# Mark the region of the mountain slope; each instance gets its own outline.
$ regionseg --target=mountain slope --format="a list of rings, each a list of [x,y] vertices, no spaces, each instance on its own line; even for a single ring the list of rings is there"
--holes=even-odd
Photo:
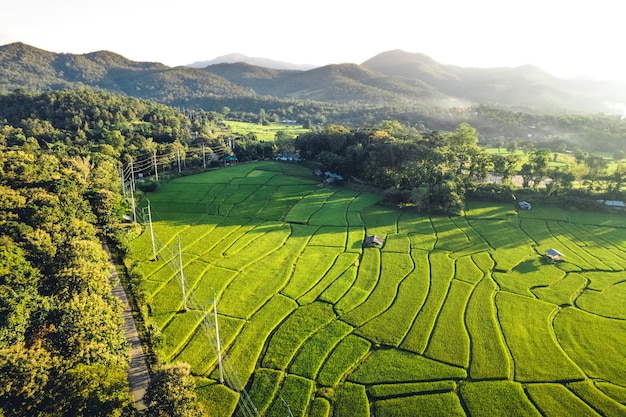
[[[219,100],[242,103],[240,99],[247,100],[252,107],[264,102],[280,100],[308,100],[361,107],[376,107],[412,109],[417,106],[442,107],[464,107],[474,104],[490,104],[545,111],[607,112],[616,113],[616,103],[623,103],[626,97],[626,84],[581,80],[569,80],[561,79],[530,65],[513,68],[465,68],[442,64],[425,55],[409,53],[399,50],[384,52],[359,65],[350,63],[320,67],[304,71],[275,69],[240,62],[210,65],[203,69],[180,66],[172,68],[159,63],[134,62],[112,52],[102,51],[81,55],[52,53],[20,43],[0,46],[0,92],[21,88],[38,91],[87,86],[172,104],[220,106]]]

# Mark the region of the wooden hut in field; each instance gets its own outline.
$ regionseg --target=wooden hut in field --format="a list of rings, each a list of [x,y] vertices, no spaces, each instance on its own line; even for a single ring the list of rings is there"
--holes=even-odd
[[[547,258],[554,262],[559,262],[563,260],[564,255],[557,250],[552,248],[551,248],[547,250],[545,254]]]
[[[363,247],[374,247],[381,248],[384,244],[384,239],[381,237],[377,235],[372,235],[366,237],[363,243]]]

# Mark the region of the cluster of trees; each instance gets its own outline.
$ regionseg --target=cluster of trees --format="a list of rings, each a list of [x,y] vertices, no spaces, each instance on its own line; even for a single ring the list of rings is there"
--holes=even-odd
[[[122,240],[121,216],[129,209],[121,195],[120,158],[131,157],[156,146],[180,146],[189,135],[190,120],[176,110],[159,104],[84,89],[32,95],[16,92],[0,97],[0,415],[13,416],[133,415],[127,378],[128,348],[122,329],[121,303],[111,294],[109,257],[102,245],[102,239]],[[194,391],[194,381],[187,366],[176,364],[155,369],[147,398],[147,415],[200,415]]]
[[[462,123],[452,132],[433,131],[420,133],[416,129],[406,128],[396,121],[385,121],[376,128],[349,129],[342,126],[330,126],[324,130],[301,135],[295,141],[295,147],[304,158],[317,160],[324,169],[339,173],[346,177],[364,181],[386,190],[389,199],[403,205],[412,205],[421,210],[459,212],[463,209],[465,196],[468,191],[473,193],[491,173],[498,178],[497,182],[511,195],[511,179],[517,174],[521,175],[524,188],[536,189],[543,180],[549,177],[548,195],[562,194],[572,189],[575,180],[585,179],[591,182],[602,179],[607,186],[588,191],[601,191],[608,197],[615,198],[619,197],[626,170],[620,166],[608,177],[601,168],[603,159],[586,153],[572,169],[555,168],[550,165],[553,152],[545,148],[531,148],[523,161],[514,152],[508,153],[490,154],[479,147],[477,131],[467,123]]]
[[[0,409],[7,415],[120,415],[129,402],[126,370],[128,363],[126,343],[121,328],[121,305],[111,294],[110,265],[98,235],[98,226],[107,223],[120,202],[115,191],[120,188],[116,176],[110,177],[107,170],[118,165],[106,155],[71,155],[64,152],[40,151],[33,142],[29,147],[8,147],[0,140],[0,270]],[[4,125],[4,131],[19,129]]]

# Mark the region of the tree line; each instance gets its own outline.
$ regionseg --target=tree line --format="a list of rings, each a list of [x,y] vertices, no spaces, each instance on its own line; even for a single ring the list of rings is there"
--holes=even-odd
[[[129,353],[122,329],[121,303],[111,294],[110,265],[102,243],[103,238],[123,248],[126,230],[120,221],[129,208],[121,193],[120,158],[141,154],[144,142],[161,144],[182,143],[189,138],[190,120],[175,109],[155,103],[84,89],[74,91],[60,91],[34,95],[20,91],[0,96],[0,416],[115,416],[137,414],[131,405],[127,375]],[[148,405],[147,415],[200,415],[200,409],[196,402],[193,381],[188,366],[174,364],[155,368],[146,401]]]

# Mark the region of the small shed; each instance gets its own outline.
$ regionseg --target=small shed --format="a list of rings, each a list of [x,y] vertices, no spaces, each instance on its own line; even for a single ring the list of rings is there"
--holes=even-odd
[[[381,237],[377,235],[370,235],[372,236],[367,236],[364,241],[363,244],[364,247],[374,247],[381,248],[384,244],[384,239]]]
[[[552,248],[551,248],[546,251],[545,255],[552,261],[557,262],[562,261],[562,258],[565,256],[557,250]]]
[[[529,203],[525,201],[522,201],[518,203],[518,208],[522,210],[530,210],[532,209],[532,205]]]

